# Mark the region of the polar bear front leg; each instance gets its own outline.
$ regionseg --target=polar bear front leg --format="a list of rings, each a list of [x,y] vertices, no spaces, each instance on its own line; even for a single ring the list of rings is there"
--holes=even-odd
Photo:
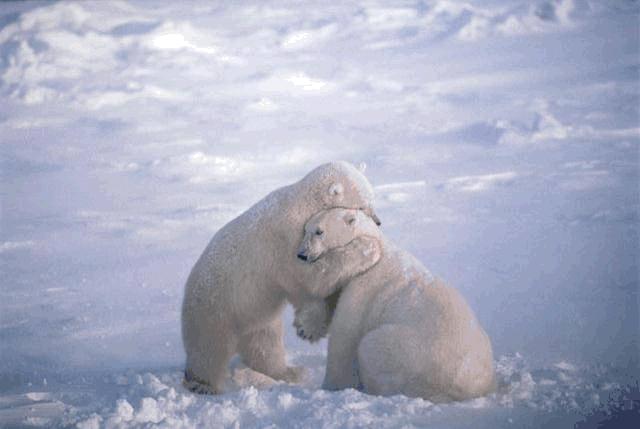
[[[302,381],[306,375],[306,370],[302,367],[290,367],[286,365],[284,344],[283,339],[283,327],[280,315],[267,325],[248,332],[242,335],[239,342],[239,352],[245,364],[254,370],[262,373],[276,379],[292,383],[297,383]]]
[[[332,329],[329,341],[326,371],[322,387],[327,390],[337,390],[349,388],[358,388],[360,384],[359,377],[359,371],[357,357],[358,344],[360,339],[357,331],[348,328],[340,331]]]
[[[331,249],[310,265],[312,269],[312,276],[310,276],[306,286],[310,293],[318,297],[323,298],[330,296],[341,286],[345,284],[352,278],[366,271],[378,262],[382,254],[381,243],[377,238],[364,235],[356,238],[343,247]]]

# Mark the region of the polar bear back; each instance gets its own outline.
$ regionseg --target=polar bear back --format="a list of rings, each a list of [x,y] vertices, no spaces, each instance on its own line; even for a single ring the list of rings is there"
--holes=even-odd
[[[473,316],[472,312],[459,292],[431,274],[419,260],[405,250],[399,248],[380,234],[379,238],[383,241],[383,253],[379,262],[366,272],[352,280],[348,287],[350,289],[366,288],[367,295],[371,296],[372,313],[383,315],[379,320],[385,323],[401,323],[404,316],[414,321],[414,315],[421,319],[425,319],[424,315],[428,313],[440,319],[458,318],[462,313],[466,316]],[[425,303],[429,306],[430,312],[425,311]]]
[[[281,306],[285,295],[294,300],[297,294],[304,294],[302,288],[310,271],[296,260],[296,248],[303,234],[304,224],[314,213],[327,208],[338,206],[368,209],[372,214],[373,189],[362,173],[349,163],[339,161],[322,165],[313,170],[298,182],[275,190],[224,226],[215,234],[193,268],[186,285],[182,313],[195,320],[202,320],[213,307],[220,318],[235,319],[228,322],[246,325],[262,322],[263,317],[272,317],[272,311]],[[213,301],[226,303],[224,309],[217,308]],[[261,307],[259,312],[256,305]]]
[[[393,351],[414,358],[407,366],[415,365],[412,371],[416,374],[430,374],[430,385],[442,386],[435,390],[447,391],[452,398],[464,398],[486,393],[487,386],[491,385],[493,378],[493,360],[490,340],[478,322],[473,312],[459,292],[431,274],[416,258],[384,239],[383,254],[379,262],[365,273],[353,279],[343,291],[331,330],[340,330],[345,323],[356,325],[363,339],[369,333],[392,327],[400,335],[404,332],[411,332],[410,339],[399,344]],[[380,357],[384,354],[384,350],[379,350]]]

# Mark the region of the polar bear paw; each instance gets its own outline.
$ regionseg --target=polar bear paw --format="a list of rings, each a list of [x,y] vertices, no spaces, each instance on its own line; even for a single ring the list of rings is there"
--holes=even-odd
[[[306,367],[299,366],[290,366],[286,368],[285,373],[279,378],[288,383],[297,384],[301,383],[309,378],[309,373]]]
[[[237,390],[250,386],[252,386],[258,389],[265,389],[278,384],[279,382],[272,378],[266,375],[247,367],[245,368],[239,368],[234,370],[232,374],[231,380]]]
[[[327,305],[324,299],[305,304],[302,308],[296,309],[293,325],[296,329],[296,332],[299,337],[310,342],[316,342],[327,335],[329,326]]]
[[[185,375],[183,379],[183,386],[188,390],[194,393],[200,394],[215,395],[222,393],[220,389],[215,388],[203,380],[200,379],[194,375],[190,370],[186,370]]]
[[[364,235],[356,238],[343,248],[343,256],[344,260],[352,264],[351,271],[355,276],[367,270],[377,263],[382,255],[381,244],[377,238]]]

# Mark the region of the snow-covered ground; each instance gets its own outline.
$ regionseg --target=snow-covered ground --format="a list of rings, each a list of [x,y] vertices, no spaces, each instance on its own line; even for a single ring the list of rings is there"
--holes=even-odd
[[[625,405],[636,392],[624,392],[638,380],[639,148],[639,4],[632,0],[468,1],[437,0],[421,2],[150,2],[0,3],[0,427],[44,426],[119,427],[160,425],[166,427],[570,427],[583,420],[587,428],[614,403]],[[313,377],[303,386],[278,385],[267,390],[244,388],[217,397],[192,395],[181,387],[182,351],[179,322],[183,285],[189,270],[215,231],[271,190],[296,180],[319,163],[337,159],[367,163],[385,233],[464,294],[493,340],[500,385],[497,394],[464,403],[441,405],[404,397],[373,397],[355,391],[327,392],[320,389],[326,356],[326,340],[312,346],[295,338],[290,308],[285,315],[289,361],[309,367]]]

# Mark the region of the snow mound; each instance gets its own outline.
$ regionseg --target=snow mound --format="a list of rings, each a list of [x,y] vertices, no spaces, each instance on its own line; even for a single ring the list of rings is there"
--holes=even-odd
[[[550,420],[572,422],[588,416],[607,403],[612,394],[621,390],[620,375],[604,367],[579,367],[567,362],[540,369],[530,369],[522,355],[501,356],[496,363],[498,378],[498,390],[492,395],[463,402],[444,404],[434,404],[419,398],[410,398],[400,395],[389,397],[372,396],[352,389],[334,392],[318,390],[316,386],[296,386],[279,383],[265,389],[235,386],[235,390],[219,396],[196,395],[182,388],[182,374],[179,370],[161,373],[126,374],[115,377],[127,386],[112,404],[104,404],[101,410],[89,413],[78,407],[63,421],[65,425],[75,425],[79,428],[103,427],[108,428],[165,427],[207,427],[212,428],[247,427],[410,427],[437,426],[446,421],[446,427],[468,427],[468,422],[473,421],[480,427],[511,427],[515,424],[530,425],[532,421]],[[322,370],[316,366],[313,370]]]

